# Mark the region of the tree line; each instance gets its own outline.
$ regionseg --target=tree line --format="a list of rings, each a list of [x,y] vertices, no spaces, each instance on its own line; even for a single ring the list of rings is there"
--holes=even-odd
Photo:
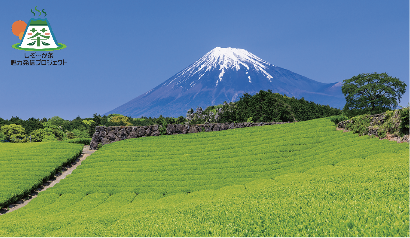
[[[219,105],[210,106],[203,110],[200,106],[195,111],[191,108],[187,113],[186,117],[181,116],[177,118],[167,117],[149,118],[145,117],[135,118],[118,114],[102,115],[94,114],[92,118],[83,118],[78,117],[71,121],[56,116],[49,119],[45,118],[41,119],[30,118],[26,121],[14,116],[8,120],[0,118],[0,141],[23,142],[32,141],[36,142],[43,141],[66,140],[78,138],[91,138],[95,131],[95,126],[134,126],[163,125],[163,131],[167,124],[192,124],[238,122],[267,122],[271,121],[282,122],[304,121],[336,115],[332,120],[336,122],[360,115],[367,114],[378,114],[396,108],[401,97],[405,92],[406,84],[398,79],[390,76],[385,73],[379,74],[373,73],[371,74],[360,74],[351,78],[343,81],[342,91],[346,99],[346,103],[343,110],[332,108],[328,105],[319,105],[311,101],[307,101],[302,97],[301,99],[291,98],[268,90],[259,92],[252,96],[246,92],[237,102],[224,103]],[[404,115],[408,110],[402,113],[402,117],[408,121],[408,115]]]

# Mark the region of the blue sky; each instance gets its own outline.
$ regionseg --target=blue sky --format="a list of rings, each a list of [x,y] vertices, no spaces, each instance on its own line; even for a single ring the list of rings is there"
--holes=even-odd
[[[6,1],[2,5],[2,19],[0,23],[3,33],[0,39],[1,48],[0,77],[0,118],[8,119],[15,115],[23,119],[59,116],[68,120],[80,117],[92,117],[93,113],[103,114],[152,89],[192,63],[217,46],[224,47],[242,48],[275,65],[323,83],[341,82],[361,73],[385,72],[409,84],[409,1],[405,0],[340,0],[218,0],[196,1],[191,0],[101,1],[33,1]],[[68,64],[61,66],[11,66],[11,60],[24,60],[27,52],[14,49],[10,46],[20,41],[11,31],[12,22],[22,20],[28,23],[31,18],[37,18],[30,11],[36,7],[45,11],[57,41],[66,44],[68,48],[53,52],[54,60],[65,60]],[[399,105],[407,105],[409,101],[408,86]]]

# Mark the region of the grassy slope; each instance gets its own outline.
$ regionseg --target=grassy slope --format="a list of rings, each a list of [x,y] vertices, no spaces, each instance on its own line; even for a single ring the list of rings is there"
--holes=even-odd
[[[73,173],[53,188],[41,194],[27,206],[12,213],[0,216],[0,236],[309,236],[409,236],[409,154],[408,145],[336,131],[329,119],[319,119],[299,123],[247,128],[217,132],[133,139],[107,145],[89,157]]]
[[[42,183],[42,181],[53,175],[59,167],[68,161],[77,158],[81,153],[83,146],[81,145],[70,144],[66,143],[53,142],[51,143],[0,143],[0,204],[6,204],[11,201],[13,201],[20,197],[24,194],[28,194],[32,189]]]

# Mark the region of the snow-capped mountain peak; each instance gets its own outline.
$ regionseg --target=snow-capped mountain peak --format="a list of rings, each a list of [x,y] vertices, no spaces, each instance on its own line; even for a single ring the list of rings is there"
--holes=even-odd
[[[334,107],[342,108],[345,104],[344,96],[341,90],[342,83],[321,83],[280,67],[272,65],[249,52],[243,49],[216,47],[190,65],[149,91],[105,114],[117,113],[137,118],[142,116],[151,117],[157,117],[161,115],[175,117],[184,116],[190,108],[205,107],[221,104],[225,102],[234,102],[246,93],[253,95],[263,90],[271,90],[275,93],[285,94],[289,97],[304,98],[305,100]]]
[[[218,84],[218,82],[222,81],[223,76],[227,69],[233,69],[237,71],[242,68],[246,69],[247,71],[252,67],[254,70],[259,71],[264,74],[269,81],[272,77],[265,69],[269,66],[274,66],[269,63],[261,59],[255,55],[243,49],[231,48],[230,47],[226,48],[217,47],[207,53],[201,58],[194,63],[177,74],[175,79],[176,79],[182,76],[186,77],[187,76],[192,77],[196,74],[198,74],[198,80],[207,72],[215,69],[220,71],[218,79],[216,82],[216,87]],[[181,83],[186,80],[178,80],[179,82],[177,84]]]

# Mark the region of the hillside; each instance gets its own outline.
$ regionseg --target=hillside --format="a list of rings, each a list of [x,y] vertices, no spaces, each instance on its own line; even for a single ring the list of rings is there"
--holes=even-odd
[[[302,122],[213,132],[130,139],[106,145],[89,157],[70,175],[55,186],[41,194],[25,207],[14,212],[0,216],[0,236],[409,236],[409,154],[408,145],[369,137],[360,137],[350,132],[337,131],[328,117]]]

